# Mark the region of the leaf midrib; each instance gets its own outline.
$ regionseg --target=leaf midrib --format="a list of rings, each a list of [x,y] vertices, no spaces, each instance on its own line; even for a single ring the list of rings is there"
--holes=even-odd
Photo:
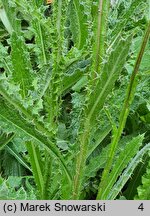
[[[97,99],[92,108],[88,116],[89,121],[90,120],[99,102],[101,97],[102,97],[106,90],[109,84],[111,79],[112,79],[113,76],[119,61],[121,56],[123,55],[121,54],[125,51],[124,50],[123,48],[122,51],[120,53],[119,57],[114,66],[112,71],[111,76],[109,76],[107,81],[98,97],[97,98]]]

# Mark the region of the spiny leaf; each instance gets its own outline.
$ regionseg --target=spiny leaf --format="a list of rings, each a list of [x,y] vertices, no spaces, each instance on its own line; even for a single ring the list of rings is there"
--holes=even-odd
[[[73,199],[78,199],[80,195],[81,190],[81,186],[83,173],[85,168],[84,165],[86,161],[87,148],[89,143],[89,134],[92,128],[96,121],[96,117],[102,108],[108,95],[111,91],[125,63],[129,50],[131,42],[131,37],[129,37],[125,40],[120,40],[117,45],[115,50],[114,50],[110,56],[109,61],[105,65],[103,71],[100,75],[100,78],[96,84],[95,88],[92,86],[94,90],[91,94],[87,96],[88,104],[86,108],[85,109],[86,120],[84,120],[84,130],[80,137],[79,136],[80,142],[80,152],[78,156],[76,168],[76,174],[74,180]]]
[[[28,177],[22,176],[24,177],[13,176],[9,176],[7,180],[4,180],[1,176],[0,179],[0,200],[18,200],[22,200],[26,199],[30,200],[33,199],[37,199],[35,195],[35,190],[32,185],[31,185],[29,181],[33,178],[32,177]],[[24,187],[25,185],[26,191],[22,185],[21,187],[22,182],[24,182]]]
[[[28,91],[31,89],[32,79],[33,74],[30,59],[29,54],[27,50],[27,48],[22,37],[17,35],[16,31],[15,33],[14,31],[11,38],[11,49],[12,47],[11,56],[13,68],[13,78],[16,83],[20,85],[22,98],[26,98],[28,94]]]
[[[139,163],[140,162],[142,161],[142,158],[147,151],[149,151],[150,147],[150,143],[148,144],[142,148],[130,162],[130,163],[127,168],[126,168],[122,174],[119,179],[113,187],[108,196],[107,195],[107,199],[111,200],[115,199],[118,194],[124,186],[128,180],[131,176],[134,170]]]
[[[12,64],[10,58],[10,56],[8,54],[8,48],[4,47],[1,42],[0,44],[0,62],[2,66],[5,70],[5,71],[7,74],[8,75],[12,74]]]
[[[63,48],[64,31],[64,27],[66,19],[66,15],[65,17],[67,6],[67,1],[63,2],[61,0],[57,2],[54,1],[53,6],[52,25],[53,23],[52,43],[52,47],[53,53],[52,57],[53,59],[52,72],[49,87],[45,93],[44,97],[45,103],[45,108],[47,112],[47,120],[50,124],[52,129],[53,134],[56,134],[57,121],[59,113],[60,113],[60,108],[61,100],[59,96],[61,90],[62,82],[62,78],[64,74],[63,67],[64,67],[63,52],[64,46]],[[51,107],[51,109],[48,108]]]
[[[144,135],[140,135],[134,138],[127,144],[126,145],[124,149],[119,155],[117,159],[115,157],[115,163],[113,167],[112,166],[112,170],[109,175],[108,180],[107,178],[108,183],[105,189],[104,191],[103,189],[102,199],[107,199],[108,194],[110,193],[111,189],[116,181],[118,177],[119,177],[122,172],[130,162],[137,152],[138,152],[139,148],[142,144],[143,138],[144,140]]]
[[[32,16],[32,10],[37,11],[38,11],[38,7],[42,6],[42,4],[38,1],[30,1],[30,3],[27,2],[29,1],[26,1],[26,4],[31,4],[30,5],[28,12],[29,10],[30,15],[32,18],[31,22],[31,26],[30,27],[32,32],[34,33],[35,37],[35,48],[34,50],[37,56],[38,60],[38,65],[41,69],[42,67],[42,66],[47,64],[49,59],[50,62],[50,51],[49,51],[51,47],[50,46],[50,35],[43,25],[41,24],[41,20],[36,17]],[[48,27],[48,21],[47,24],[47,28],[51,28],[50,24]],[[45,21],[46,23],[46,20]]]
[[[126,25],[131,16],[139,5],[144,1],[142,0],[132,0],[130,7],[129,6],[128,11],[127,9],[123,15],[122,14],[121,20],[119,20],[117,24],[111,34],[112,40],[114,40],[117,35],[121,32],[123,28],[125,28]]]
[[[52,184],[52,172],[53,162],[53,158],[49,157],[49,154],[45,153],[44,168],[45,173],[44,174],[44,190],[42,194],[42,197],[40,198],[45,199],[50,199],[50,191]]]
[[[108,18],[108,14],[110,2],[109,0],[100,0],[99,3],[98,10],[97,23],[96,34],[96,38],[94,38],[96,41],[96,43],[94,43],[93,56],[94,54],[94,63],[93,68],[95,73],[101,73],[101,68],[104,57],[105,52],[106,48],[105,49],[107,30]]]
[[[91,61],[91,59],[86,59],[84,60],[80,60],[76,61],[72,64],[69,65],[65,70],[65,74],[62,81],[63,85],[62,86],[62,93],[66,92],[68,90],[73,86],[80,80],[84,77],[86,78],[86,71],[90,65]]]
[[[103,106],[106,98],[111,91],[114,85],[114,84],[118,77],[125,63],[130,47],[131,41],[131,37],[128,37],[128,38],[120,40],[119,41],[115,48],[112,52],[107,62],[105,63],[103,71],[100,75],[99,79],[96,86],[94,90],[90,96],[89,100],[89,104],[86,113],[87,111],[87,117],[88,121],[92,124],[96,119],[97,113],[99,113]]]
[[[12,124],[17,129],[19,129],[28,135],[39,143],[39,142],[42,143],[49,152],[54,154],[61,162],[63,166],[68,177],[68,180],[71,181],[71,176],[66,165],[64,160],[58,149],[54,144],[38,131],[34,128],[34,126],[30,121],[30,123],[26,120],[18,113],[16,109],[9,104],[7,104],[5,100],[1,98],[0,99],[0,108],[1,106],[0,117],[5,121],[9,123],[7,124]]]
[[[119,121],[119,125],[114,132],[113,137],[111,144],[111,148],[109,154],[107,163],[103,172],[103,173],[100,185],[99,184],[99,189],[97,197],[97,199],[101,198],[103,194],[103,191],[108,183],[108,181],[107,181],[113,160],[115,154],[116,148],[120,139],[122,133],[125,126],[126,120],[129,112],[129,108],[133,100],[135,91],[137,85],[136,80],[136,76],[139,70],[139,68],[145,49],[146,45],[148,41],[150,32],[150,22],[147,26],[144,37],[143,36],[143,41],[141,45],[140,50],[137,57],[135,64],[134,69],[130,78],[130,81],[127,88],[125,100],[120,114]]]

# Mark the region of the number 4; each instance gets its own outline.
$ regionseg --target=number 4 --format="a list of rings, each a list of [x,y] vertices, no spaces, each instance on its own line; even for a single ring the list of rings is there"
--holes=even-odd
[[[141,203],[138,208],[139,210],[143,211],[144,209],[143,203]]]

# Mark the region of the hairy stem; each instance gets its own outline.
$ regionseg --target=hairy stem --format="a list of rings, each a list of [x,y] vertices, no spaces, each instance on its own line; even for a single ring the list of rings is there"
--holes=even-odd
[[[105,0],[101,0],[99,1],[98,20],[97,33],[96,37],[96,41],[93,55],[94,57],[94,68],[93,74],[98,73],[99,73],[100,67],[105,51],[106,32],[107,24],[107,19],[109,7],[109,0],[103,1]],[[77,158],[76,167],[76,173],[74,178],[73,193],[73,199],[79,199],[81,190],[82,182],[83,175],[86,161],[87,156],[87,152],[90,136],[90,127],[89,120],[87,117],[87,120],[84,125],[84,131],[81,135],[80,140],[79,138],[80,144],[80,150],[79,154]]]
[[[76,167],[76,173],[74,179],[73,192],[72,199],[76,200],[79,199],[81,190],[82,183],[82,179],[84,171],[87,154],[87,149],[89,140],[89,136],[90,132],[89,124],[87,124],[89,123],[85,124],[85,128],[86,128],[81,136],[79,140],[80,142],[80,150],[79,154],[77,158]]]

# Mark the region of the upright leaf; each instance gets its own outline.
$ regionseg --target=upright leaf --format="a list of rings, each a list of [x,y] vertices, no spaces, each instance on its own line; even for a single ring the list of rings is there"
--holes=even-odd
[[[30,160],[30,162],[32,169],[34,178],[38,188],[40,192],[40,195],[43,194],[44,188],[42,187],[44,187],[43,170],[42,164],[42,160],[38,146],[35,145],[34,142],[27,142],[26,144]]]
[[[85,13],[84,7],[86,3],[86,1],[73,0],[74,1],[70,1],[69,10],[69,15],[70,27],[74,43],[77,48],[82,49],[86,42],[88,36],[87,19],[87,15]]]
[[[16,17],[16,8],[13,6],[12,5],[10,1],[8,0],[1,0],[2,2],[1,17],[3,23],[9,33],[12,34],[13,31],[18,31],[19,33],[20,29],[20,24],[17,18]]]
[[[124,186],[128,180],[131,176],[134,170],[139,163],[140,161],[141,163],[142,158],[147,151],[149,151],[150,147],[150,143],[146,145],[136,154],[136,155],[131,161],[127,168],[126,168],[122,174],[119,179],[113,187],[109,194],[110,195],[106,198],[109,200],[114,200]]]
[[[99,186],[99,190],[98,192],[97,199],[101,199],[99,198],[103,197],[103,192],[108,182],[107,181],[111,167],[114,155],[115,155],[116,149],[122,133],[125,126],[126,121],[129,111],[130,106],[133,100],[136,87],[136,76],[138,72],[143,55],[149,38],[150,32],[150,21],[149,24],[147,26],[144,37],[143,36],[143,41],[141,45],[140,50],[137,57],[133,71],[127,88],[125,100],[121,111],[119,121],[119,125],[117,129],[114,132],[111,144],[111,146],[108,158],[107,163],[103,172],[101,182]]]
[[[135,156],[139,149],[139,148],[142,144],[143,138],[144,140],[144,135],[140,135],[134,138],[128,143],[126,145],[124,149],[125,150],[122,150],[118,157],[119,158],[115,158],[115,162],[113,168],[112,166],[112,170],[109,175],[107,179],[108,183],[106,187],[103,191],[102,199],[106,199],[110,192],[117,179],[121,174],[122,172],[130,162],[134,156]]]
[[[26,98],[28,94],[28,91],[31,89],[33,72],[32,71],[32,67],[31,65],[29,53],[28,54],[27,48],[24,42],[24,40],[22,36],[18,36],[16,32],[13,32],[11,39],[11,46],[12,50],[11,51],[11,55],[13,70],[13,78],[16,83],[16,84],[20,85],[20,92],[22,96],[22,98]]]
[[[85,168],[87,150],[89,143],[90,137],[89,135],[93,125],[94,125],[96,121],[96,117],[99,113],[103,106],[108,95],[111,91],[125,63],[129,50],[131,42],[131,37],[129,37],[125,40],[119,40],[118,44],[114,50],[111,54],[107,63],[104,67],[103,71],[100,75],[100,77],[95,87],[93,91],[89,96],[89,99],[87,107],[85,109],[85,113],[86,119],[83,124],[84,129],[82,133],[81,133],[79,137],[80,147],[80,152],[78,156],[77,157],[76,170],[76,174],[74,180],[73,199],[79,199],[81,191],[81,186],[83,178],[83,175]]]
[[[102,108],[108,95],[111,91],[115,83],[115,82],[119,76],[120,73],[126,61],[126,58],[129,52],[131,41],[132,38],[131,37],[127,37],[129,38],[119,40],[118,43],[112,52],[104,66],[103,72],[101,73],[95,88],[91,95],[90,94],[88,109],[87,107],[86,113],[87,111],[87,120],[92,124],[95,122],[96,118],[96,117]]]
[[[96,43],[94,43],[94,48],[93,52],[94,58],[94,67],[93,67],[95,75],[100,73],[102,68],[102,61],[103,63],[106,47],[106,42],[108,18],[108,14],[110,3],[110,1],[108,0],[99,0],[98,12],[97,21],[96,36],[96,38],[94,38],[96,41]]]
[[[32,12],[33,10],[37,13],[42,7],[42,0],[41,2],[36,0],[32,1],[25,1],[27,5],[28,4],[29,4],[27,10],[28,8],[28,13],[30,14],[31,20],[31,25],[30,27],[35,36],[35,49],[34,49],[36,56],[37,54],[38,64],[39,68],[42,68],[44,64],[45,65],[50,62],[50,48],[51,50],[50,43],[50,35],[46,28],[41,24],[41,20],[40,17],[38,17],[32,16]],[[43,15],[43,17],[41,13],[41,18],[42,16],[43,20],[47,26],[47,28],[51,29],[51,23],[49,19],[49,23],[44,16],[44,12]]]

